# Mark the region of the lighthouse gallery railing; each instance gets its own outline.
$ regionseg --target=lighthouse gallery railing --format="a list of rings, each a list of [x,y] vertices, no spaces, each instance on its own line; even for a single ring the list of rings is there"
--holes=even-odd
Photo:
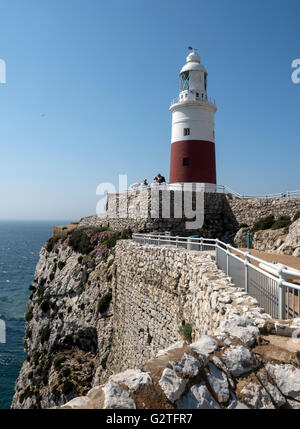
[[[292,283],[287,281],[287,276],[291,276],[296,279],[300,279],[300,271],[289,270],[284,266],[277,267],[270,263],[238,249],[217,239],[199,238],[184,237],[164,235],[134,233],[132,237],[135,241],[142,244],[163,245],[171,245],[185,248],[189,250],[206,251],[215,251],[216,259],[216,263],[219,269],[223,270],[232,280],[233,284],[243,289],[251,296],[256,299],[265,312],[269,314],[274,318],[283,320],[296,317],[300,317],[300,284]],[[257,266],[263,263],[265,267],[277,272],[275,276]]]

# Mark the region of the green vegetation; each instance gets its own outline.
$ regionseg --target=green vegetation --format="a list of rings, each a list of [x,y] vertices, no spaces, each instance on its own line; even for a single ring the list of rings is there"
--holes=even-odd
[[[274,222],[274,217],[275,216],[271,215],[260,219],[254,223],[252,230],[254,232],[261,230],[263,230],[270,229],[272,226]]]
[[[78,259],[78,263],[81,264],[83,260],[83,256],[79,256]]]
[[[112,291],[110,290],[109,292],[100,299],[98,303],[97,312],[101,314],[105,312],[106,312],[109,307],[112,297]]]
[[[181,328],[180,326],[179,332],[183,339],[190,343],[192,342],[192,325],[188,323],[184,322],[186,321],[184,319],[182,322]]]
[[[40,306],[43,312],[45,313],[49,311],[50,307],[50,301],[48,300],[44,300],[42,301]]]
[[[30,310],[25,314],[25,318],[28,323],[33,317],[33,312],[34,311]]]
[[[67,378],[68,377],[69,377],[71,373],[71,369],[67,367],[63,369],[62,372],[63,376]]]
[[[70,380],[65,380],[62,387],[62,392],[64,395],[68,395],[70,393],[74,390],[75,386]]]
[[[44,344],[44,342],[48,341],[51,333],[51,330],[49,326],[48,326],[44,328],[43,329],[41,335],[41,343]]]
[[[54,278],[55,276],[55,271],[53,270],[50,275],[49,278],[51,282]]]
[[[66,264],[65,262],[61,261],[60,262],[59,260],[58,265],[59,270],[62,270]]]
[[[294,222],[300,218],[300,212],[298,211],[293,218],[293,222]]]
[[[66,357],[62,356],[63,357],[59,357],[55,359],[54,363],[54,367],[56,371],[59,371],[61,369],[62,365],[62,363],[66,361]]]
[[[31,390],[29,386],[28,386],[20,396],[20,402],[22,403],[28,398],[33,396],[33,392]]]
[[[273,223],[271,228],[274,230],[282,228],[285,228],[290,226],[292,222],[289,216],[281,216]]]
[[[249,227],[249,225],[245,223],[241,223],[240,225],[239,223],[239,229]]]
[[[49,252],[51,252],[53,249],[55,245],[58,241],[61,238],[59,237],[52,237],[47,241],[46,246],[46,250]]]

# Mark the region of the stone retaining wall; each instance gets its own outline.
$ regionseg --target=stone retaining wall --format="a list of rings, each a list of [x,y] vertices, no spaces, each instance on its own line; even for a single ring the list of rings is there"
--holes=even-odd
[[[293,218],[296,213],[300,211],[300,198],[288,198],[266,199],[243,199],[227,195],[227,200],[230,207],[235,218],[239,224],[245,223],[251,226],[259,219],[273,214],[275,218],[285,215]]]
[[[183,321],[192,325],[192,338],[195,342],[204,334],[215,334],[224,322],[235,319],[240,316],[245,316],[258,328],[262,329],[271,318],[259,307],[255,299],[250,297],[241,289],[234,286],[222,271],[218,269],[211,255],[169,246],[160,247],[151,245],[141,245],[132,241],[127,240],[118,242],[115,252],[115,267],[113,293],[114,333],[112,348],[107,365],[112,372],[138,367],[154,356],[160,348],[164,348],[181,339],[180,328]]]

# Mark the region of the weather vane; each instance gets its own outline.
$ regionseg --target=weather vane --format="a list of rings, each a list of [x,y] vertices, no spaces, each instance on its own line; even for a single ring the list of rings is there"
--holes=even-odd
[[[191,50],[197,52],[198,50],[198,49],[191,47],[193,46],[188,46],[188,50]]]

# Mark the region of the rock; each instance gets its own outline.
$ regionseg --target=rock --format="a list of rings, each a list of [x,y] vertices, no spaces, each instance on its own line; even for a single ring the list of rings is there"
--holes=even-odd
[[[224,403],[225,403],[229,400],[230,394],[228,382],[226,377],[224,373],[211,363],[209,363],[208,366],[209,370],[207,373],[207,379],[219,402]]]
[[[279,247],[278,252],[278,253],[282,253],[290,255],[294,254],[294,256],[297,256],[300,251],[299,249],[300,247],[300,219],[299,219],[292,223],[293,224],[289,227],[289,231],[288,234],[285,239],[284,243]]]
[[[92,408],[90,399],[87,397],[76,397],[61,407],[63,409],[88,409]]]
[[[150,376],[148,372],[143,372],[140,370],[129,369],[121,373],[114,375],[112,375],[109,379],[109,381],[111,381],[115,383],[122,384],[126,385],[129,389],[136,391],[138,391],[142,385],[147,384],[152,384],[152,381]]]
[[[217,350],[218,346],[217,341],[213,338],[212,337],[207,335],[203,335],[197,342],[191,344],[190,347],[191,349],[201,356],[202,355],[207,355]]]
[[[185,353],[181,360],[178,363],[174,362],[170,362],[170,363],[175,371],[180,372],[187,375],[191,375],[193,376],[197,375],[201,366],[201,363],[191,355]]]
[[[184,391],[186,386],[186,384],[183,379],[178,376],[177,375],[175,371],[168,368],[167,368],[163,371],[162,376],[159,381],[159,384],[168,399],[172,402],[174,402],[179,399],[179,398]]]
[[[259,330],[252,320],[248,318],[242,316],[232,320],[227,320],[223,322],[217,330],[217,333],[221,334],[223,333],[228,334],[233,337],[240,339],[244,344],[248,346],[252,346],[260,332]]]
[[[212,396],[204,383],[194,385],[178,402],[177,407],[179,409],[220,409],[219,405]]]
[[[249,372],[253,368],[257,366],[257,363],[253,355],[249,350],[242,346],[231,346],[225,351],[223,356],[223,360],[225,364],[232,376],[237,377],[243,374]]]
[[[134,400],[130,398],[129,394],[125,391],[117,384],[112,382],[109,382],[104,385],[103,390],[105,395],[104,404],[104,409],[136,409],[136,406]]]
[[[235,247],[240,248],[247,248],[247,237],[248,233],[247,232],[249,228],[250,227],[243,227],[239,229],[234,238],[234,243]]]
[[[267,373],[263,371],[260,371],[257,375],[257,376],[262,384],[273,400],[273,401],[277,407],[281,407],[285,405],[286,403],[286,399],[282,394],[277,387],[272,384],[268,379]]]
[[[285,228],[283,228],[274,230],[270,229],[258,231],[254,234],[252,242],[253,248],[257,250],[264,251],[276,251],[285,239],[286,237]]]
[[[300,402],[300,369],[296,368],[289,364],[279,364],[281,365],[266,364],[266,369],[269,374],[275,382],[278,387],[283,394]]]
[[[275,408],[272,402],[270,397],[266,391],[263,387],[257,384],[251,382],[241,390],[240,394],[242,395],[244,402],[252,408],[259,409],[273,409]]]
[[[227,408],[228,409],[249,409],[246,405],[241,402],[236,400],[232,400],[229,404]]]
[[[300,409],[300,402],[295,401],[290,399],[287,400],[287,404],[286,408],[291,409]]]

